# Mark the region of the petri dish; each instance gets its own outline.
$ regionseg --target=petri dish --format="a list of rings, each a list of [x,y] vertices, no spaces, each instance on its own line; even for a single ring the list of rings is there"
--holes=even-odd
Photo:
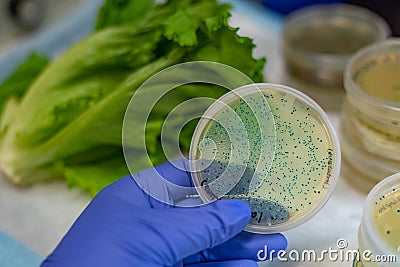
[[[371,266],[400,266],[400,225],[398,222],[400,218],[400,173],[396,173],[380,181],[369,193],[366,200],[360,225],[358,231],[358,242],[361,259],[355,262],[354,266],[363,266],[367,267]],[[383,261],[379,265],[373,260],[382,255],[387,257],[391,256],[391,260]]]
[[[343,80],[343,72],[350,57],[359,49],[365,46],[378,41],[383,40],[390,35],[390,29],[386,22],[378,15],[368,10],[358,6],[343,4],[321,4],[303,8],[292,13],[285,19],[284,27],[282,32],[283,52],[285,59],[288,72],[293,76],[310,84],[317,85],[321,87],[341,87]]]
[[[219,199],[241,199],[247,202],[251,210],[251,219],[246,228],[247,231],[259,233],[271,233],[285,231],[304,223],[319,211],[331,195],[339,175],[340,163],[340,150],[337,136],[324,111],[311,99],[299,91],[283,85],[262,83],[243,86],[227,93],[211,105],[201,118],[194,132],[189,155],[192,179],[201,198],[206,203]]]

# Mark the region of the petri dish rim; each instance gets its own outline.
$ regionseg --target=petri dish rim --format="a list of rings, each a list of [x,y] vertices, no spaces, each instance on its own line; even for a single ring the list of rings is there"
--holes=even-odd
[[[287,222],[271,226],[248,224],[245,229],[246,231],[263,234],[273,233],[285,231],[292,229],[302,224],[314,216],[326,203],[332,194],[336,185],[339,176],[340,170],[341,157],[339,141],[337,134],[327,115],[317,103],[305,94],[288,86],[270,83],[259,83],[255,84],[250,84],[235,89],[222,96],[219,100],[229,99],[231,94],[233,94],[238,91],[247,91],[246,96],[254,92],[255,88],[266,91],[271,90],[292,95],[299,99],[305,104],[313,108],[322,120],[321,122],[324,127],[326,132],[332,143],[332,147],[334,151],[333,156],[333,170],[329,186],[324,195],[319,198],[319,202],[303,215],[293,221],[289,220]],[[192,171],[196,167],[190,165],[192,179],[198,193],[204,202],[208,203],[216,200],[209,199],[207,194],[203,192],[199,179]],[[191,143],[189,156],[193,157],[193,148],[204,129],[204,126],[208,124],[201,119],[195,129]],[[211,105],[202,116],[215,115],[218,111]]]

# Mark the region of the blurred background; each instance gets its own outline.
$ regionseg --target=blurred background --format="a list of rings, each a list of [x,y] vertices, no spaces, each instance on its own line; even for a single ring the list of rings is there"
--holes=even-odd
[[[66,1],[60,0],[0,0],[0,50],[5,50],[13,46],[17,43],[42,29],[46,28],[53,24],[71,11],[75,6],[79,6],[85,0],[70,0]]]
[[[270,8],[276,11],[285,15],[295,10],[303,7],[312,5],[318,3],[344,3],[357,5],[368,9],[378,14],[385,19],[387,23],[391,26],[393,36],[400,36],[400,19],[399,15],[400,9],[400,2],[396,0],[347,0],[343,1],[323,0],[318,1],[310,0],[285,1],[277,0],[262,0],[261,3]]]

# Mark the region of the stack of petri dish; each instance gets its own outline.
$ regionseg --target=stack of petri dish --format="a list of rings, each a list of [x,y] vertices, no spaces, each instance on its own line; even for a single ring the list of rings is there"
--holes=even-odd
[[[391,174],[400,172],[400,39],[390,39],[365,47],[356,53],[347,66],[344,76],[344,83],[347,94],[343,107],[340,129],[341,144],[344,161],[344,176],[358,188],[364,191],[368,191],[378,182]]]

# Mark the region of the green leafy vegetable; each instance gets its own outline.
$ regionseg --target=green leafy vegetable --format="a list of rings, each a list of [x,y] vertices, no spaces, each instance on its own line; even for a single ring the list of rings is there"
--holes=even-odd
[[[154,6],[154,1],[143,1],[121,0],[115,0],[113,1],[106,1],[101,9],[100,9],[96,25],[96,29],[99,29],[107,27],[112,26],[135,22],[143,16],[141,15],[147,14]]]
[[[41,55],[37,53],[32,53],[27,60],[20,64],[14,71],[0,86],[0,109],[2,109],[4,104],[11,94],[18,98],[20,98],[24,94],[26,90],[33,81],[43,70],[49,63],[48,59]]]
[[[20,66],[10,78],[1,86],[0,103],[7,101],[0,121],[1,131],[0,164],[2,171],[16,183],[24,184],[53,179],[65,179],[70,186],[77,186],[94,194],[104,186],[128,173],[121,149],[121,136],[123,116],[131,97],[142,83],[157,72],[178,63],[197,60],[215,61],[229,65],[245,73],[256,82],[262,81],[263,59],[257,60],[252,57],[253,42],[248,38],[239,37],[234,29],[228,26],[229,6],[210,0],[171,0],[159,5],[147,0],[108,0],[100,10],[95,32],[84,40],[76,44],[41,71],[45,63],[34,58]],[[179,103],[191,98],[201,96],[217,98],[226,92],[221,87],[203,84],[190,84],[179,88],[156,105],[146,126],[146,142],[149,156],[155,165],[165,161],[160,142],[161,127],[166,116]],[[179,139],[182,149],[188,150],[196,122],[190,122],[183,130]],[[27,65],[38,71],[18,80]],[[139,170],[146,166],[140,158],[135,161],[135,170]],[[128,149],[139,149],[134,140]]]

